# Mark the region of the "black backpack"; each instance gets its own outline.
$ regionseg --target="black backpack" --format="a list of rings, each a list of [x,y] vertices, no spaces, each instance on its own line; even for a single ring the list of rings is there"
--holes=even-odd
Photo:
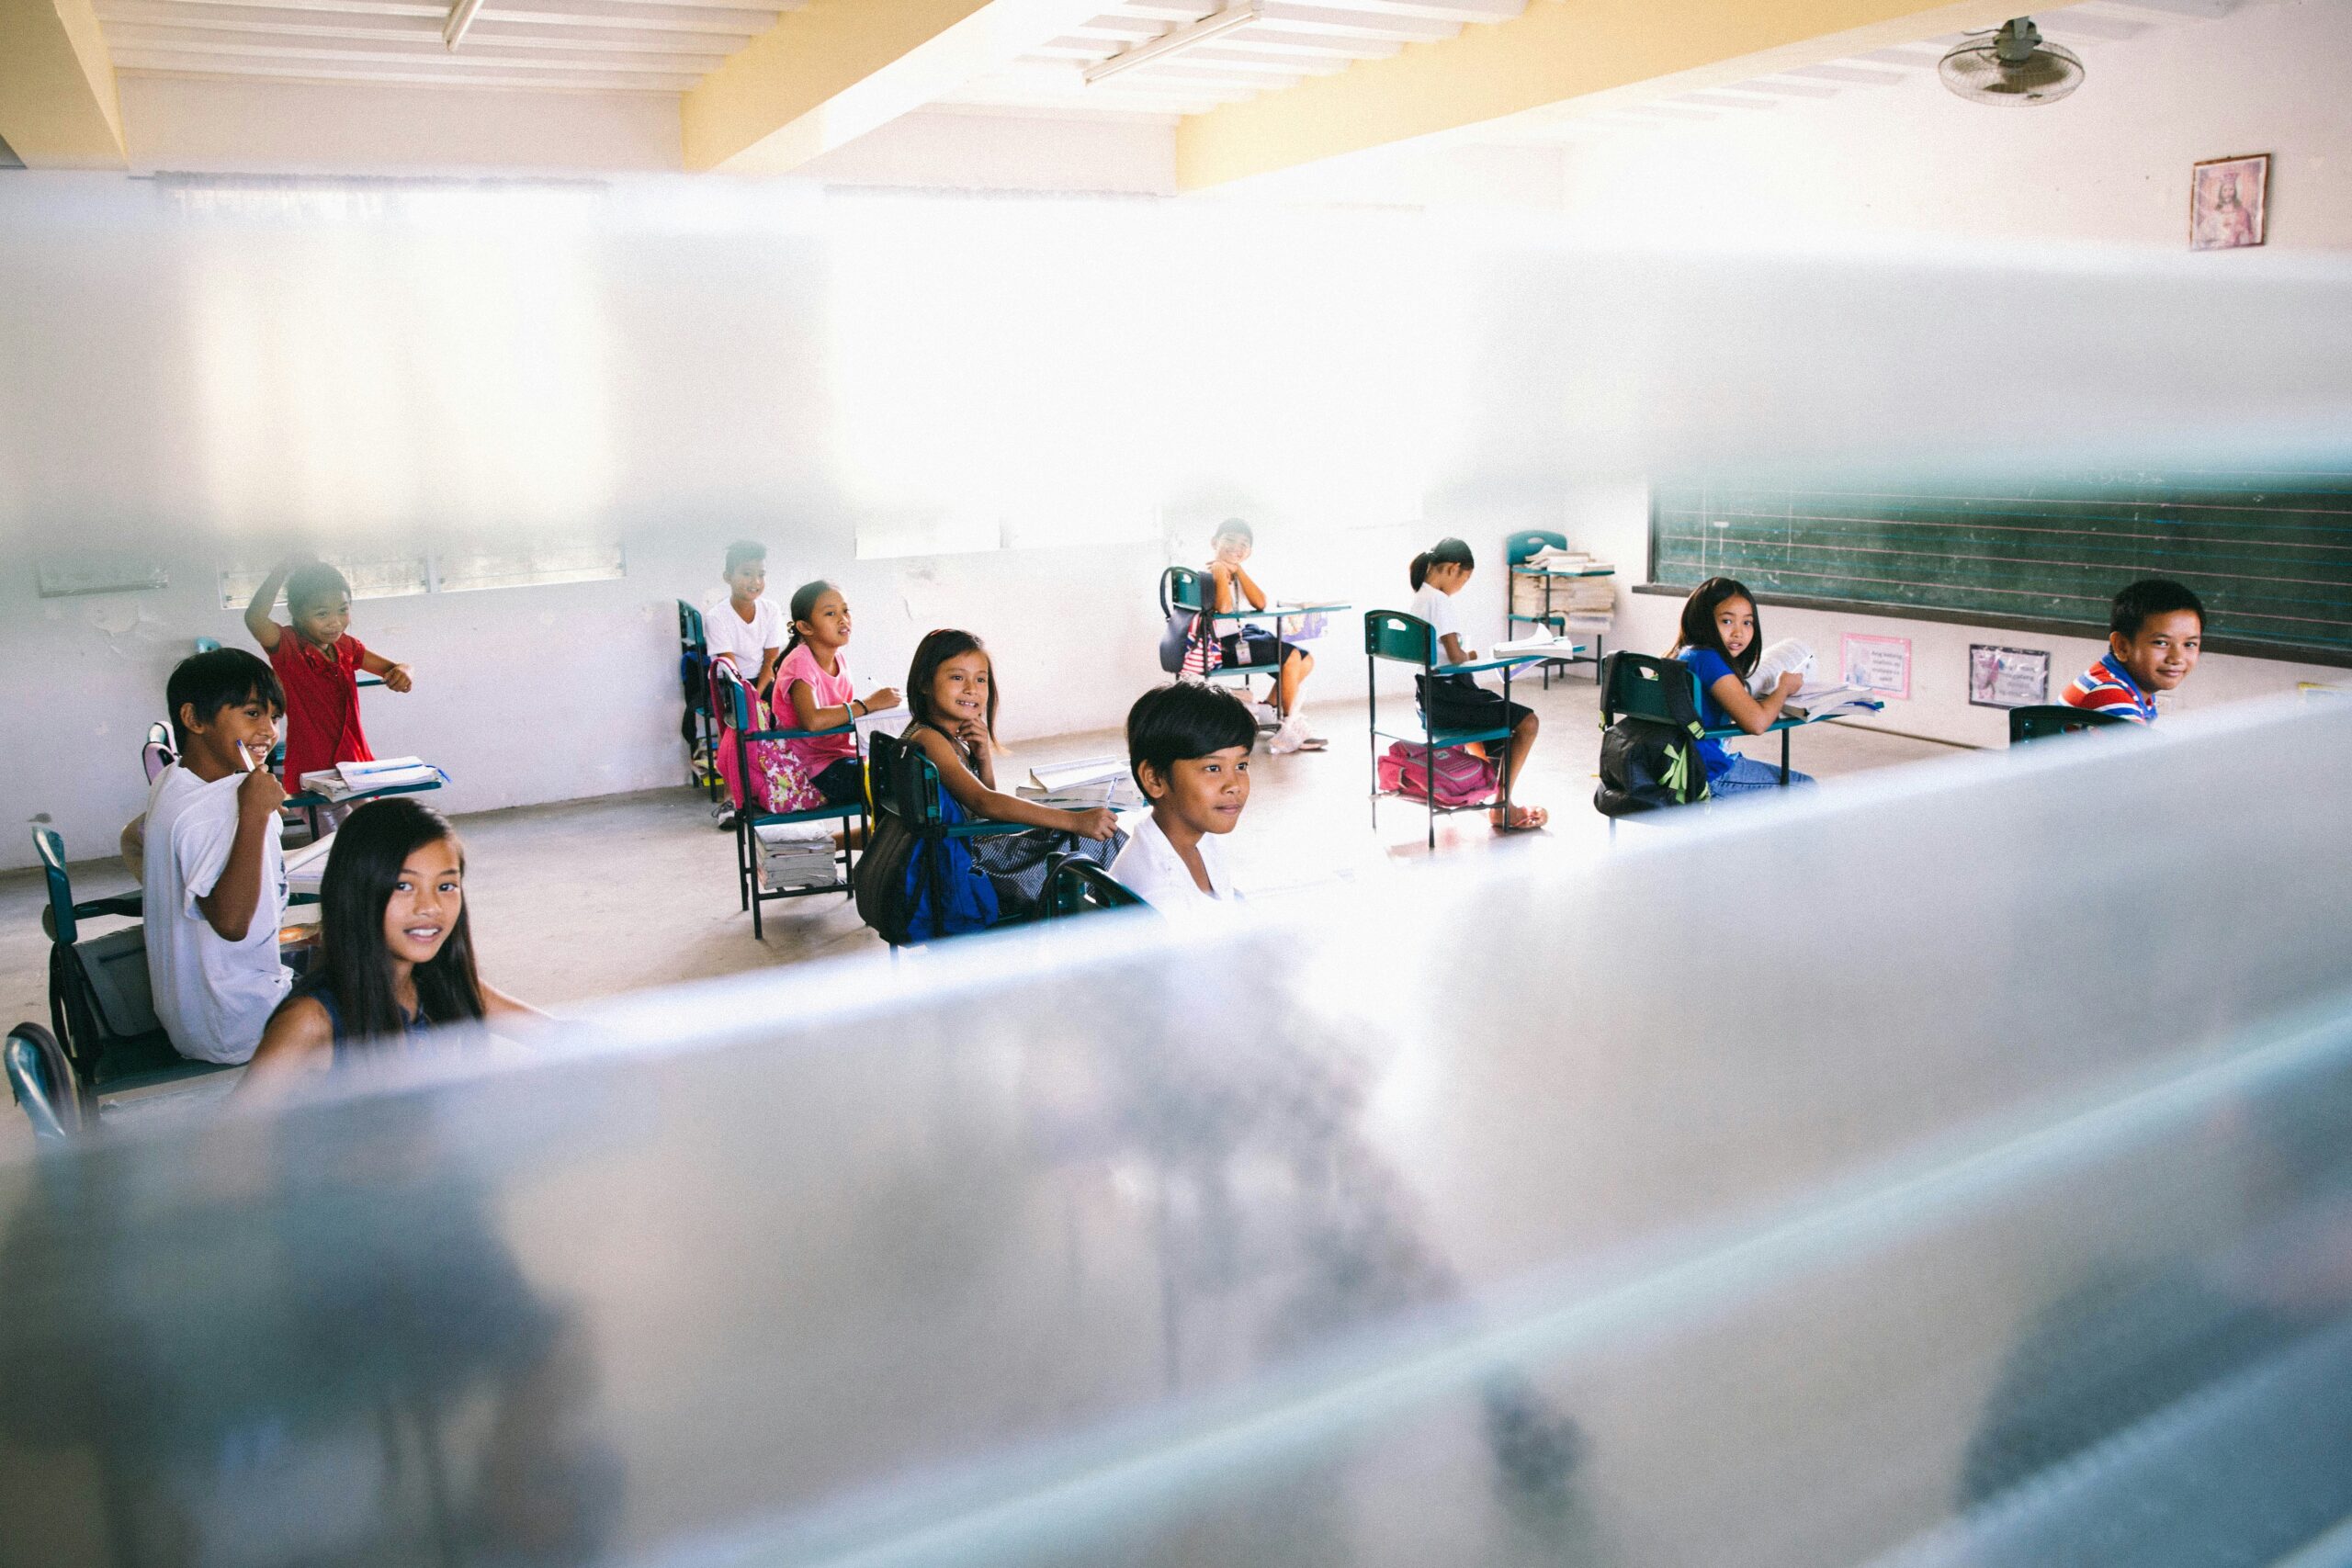
[[[1688,667],[1679,661],[1624,652],[1609,655],[1602,674],[1604,720],[1635,692],[1645,697],[1640,705],[1653,712],[1662,707],[1668,718],[1627,715],[1605,725],[1600,751],[1600,783],[1593,799],[1597,809],[1611,818],[1697,803],[1710,797],[1706,772],[1697,748],[1705,732],[1694,702]]]

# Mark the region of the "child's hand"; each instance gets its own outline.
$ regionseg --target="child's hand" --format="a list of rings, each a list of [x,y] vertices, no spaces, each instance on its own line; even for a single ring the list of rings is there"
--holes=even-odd
[[[268,771],[265,761],[245,774],[238,788],[238,803],[241,813],[249,818],[267,818],[275,814],[287,797],[286,792],[274,773]]]
[[[412,688],[413,683],[410,666],[395,662],[382,676],[383,682],[388,688],[397,693],[408,693]]]
[[[898,707],[900,702],[900,695],[894,688],[883,687],[876,690],[862,702],[868,714]]]
[[[986,755],[990,744],[990,738],[984,720],[977,717],[965,720],[957,728],[956,737],[974,755]]]
[[[1116,831],[1116,815],[1107,807],[1094,807],[1069,812],[1072,819],[1071,830],[1079,837],[1096,841],[1108,840]]]
[[[1792,695],[1801,689],[1803,682],[1802,673],[1797,671],[1788,671],[1781,676],[1778,684],[1779,694],[1785,698]]]

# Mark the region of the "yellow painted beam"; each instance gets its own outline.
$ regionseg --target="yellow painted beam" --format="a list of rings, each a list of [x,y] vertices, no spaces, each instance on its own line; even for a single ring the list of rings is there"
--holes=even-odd
[[[1408,46],[1394,57],[1356,62],[1345,71],[1184,118],[1177,127],[1177,184],[1194,189],[1601,95],[1622,101],[1692,90],[1946,34],[1996,26],[2018,11],[2018,0],[1533,0],[1521,17],[1495,25],[1472,25],[1452,39]]]
[[[30,168],[123,168],[126,164],[118,96],[111,62],[91,0],[0,0],[0,136]]]
[[[1100,13],[1101,0],[807,0],[684,95],[682,109],[685,167],[761,175],[785,172],[999,68]]]

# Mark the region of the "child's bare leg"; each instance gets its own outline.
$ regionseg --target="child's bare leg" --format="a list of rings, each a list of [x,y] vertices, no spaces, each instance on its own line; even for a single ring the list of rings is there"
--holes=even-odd
[[[1540,727],[1537,716],[1529,712],[1513,728],[1511,739],[1504,750],[1501,770],[1506,793],[1511,792]],[[1524,806],[1513,800],[1507,820],[1500,806],[1490,811],[1490,823],[1498,829],[1529,829],[1541,828],[1548,822],[1548,813],[1543,807]]]
[[[1302,649],[1285,660],[1281,667],[1281,710],[1287,715],[1296,710],[1301,688],[1306,676],[1312,671],[1314,662],[1311,655]]]

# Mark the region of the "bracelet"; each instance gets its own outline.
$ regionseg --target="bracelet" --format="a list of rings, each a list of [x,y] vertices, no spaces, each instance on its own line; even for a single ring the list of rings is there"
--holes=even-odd
[[[865,711],[859,700],[853,698],[850,706],[853,718],[864,716]]]

